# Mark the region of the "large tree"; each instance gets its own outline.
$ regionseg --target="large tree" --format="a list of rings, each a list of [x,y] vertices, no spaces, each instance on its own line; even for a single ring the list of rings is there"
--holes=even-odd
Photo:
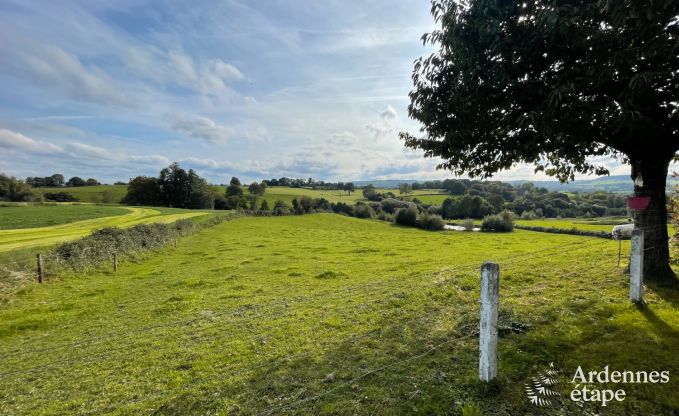
[[[536,0],[528,2],[501,0],[480,0],[464,2],[433,0],[432,13],[440,29],[423,36],[423,41],[435,47],[436,52],[415,62],[409,115],[421,123],[422,136],[400,133],[407,147],[423,150],[425,157],[441,157],[438,168],[485,178],[519,163],[533,163],[537,169],[564,181],[573,180],[576,173],[607,174],[607,170],[594,162],[598,156],[613,157],[631,165],[635,196],[649,196],[651,202],[646,210],[635,213],[635,224],[645,232],[646,247],[644,267],[647,279],[674,280],[669,262],[665,187],[669,164],[679,149],[679,1]]]

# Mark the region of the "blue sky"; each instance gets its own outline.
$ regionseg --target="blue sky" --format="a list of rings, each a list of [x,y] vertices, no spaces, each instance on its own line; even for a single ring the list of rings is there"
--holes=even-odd
[[[447,178],[451,174],[435,171],[436,160],[425,159],[418,153],[404,149],[396,134],[401,130],[416,132],[418,127],[406,114],[413,59],[431,52],[421,45],[420,35],[433,29],[428,0],[218,1],[148,1],[126,0],[46,1],[4,0],[0,5],[0,141],[0,171],[21,177],[59,173],[97,178],[104,181],[126,180],[139,174],[154,175],[173,160],[195,169],[215,183],[227,182],[232,175],[248,180],[285,176],[330,180]],[[502,179],[546,179],[533,174],[530,166],[518,166],[498,176]],[[628,167],[603,159],[618,174],[628,174]]]

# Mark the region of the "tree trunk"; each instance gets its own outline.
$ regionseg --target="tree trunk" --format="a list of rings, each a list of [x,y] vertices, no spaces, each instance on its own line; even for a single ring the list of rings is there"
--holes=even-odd
[[[646,210],[634,211],[635,228],[642,230],[644,234],[644,279],[662,283],[675,283],[676,277],[669,265],[669,251],[667,225],[666,179],[670,160],[654,159],[632,159],[632,178],[634,182],[634,193],[635,197],[646,196],[651,198]]]

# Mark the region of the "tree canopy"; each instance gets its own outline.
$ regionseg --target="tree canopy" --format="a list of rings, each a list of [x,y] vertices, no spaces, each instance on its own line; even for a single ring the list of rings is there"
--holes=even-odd
[[[652,273],[669,275],[665,198],[665,180],[669,163],[679,149],[679,47],[679,3],[587,0],[539,0],[528,2],[481,0],[466,2],[433,0],[431,12],[440,29],[423,36],[423,41],[437,48],[436,52],[415,62],[413,74],[414,89],[410,94],[409,116],[421,123],[422,136],[400,133],[406,147],[423,150],[425,157],[441,157],[438,168],[484,178],[523,162],[562,180],[573,180],[576,173],[608,174],[606,167],[595,163],[596,157],[609,156],[631,163],[636,195],[651,197],[649,208],[635,216],[637,226],[643,230],[654,249],[647,252],[646,270]]]

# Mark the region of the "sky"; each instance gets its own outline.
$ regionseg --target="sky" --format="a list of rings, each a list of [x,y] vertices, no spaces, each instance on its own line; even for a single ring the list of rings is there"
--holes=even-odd
[[[422,34],[435,29],[428,0],[251,0],[233,1],[51,0],[47,1],[2,0],[0,8],[0,172],[19,177],[52,175],[91,177],[110,183],[142,175],[154,175],[174,160],[216,183],[226,183],[233,175],[247,181],[283,176],[335,181],[379,179],[445,179],[453,176],[448,172],[434,170],[438,160],[422,158],[422,153],[406,149],[398,138],[398,131],[418,132],[419,125],[407,117],[413,60],[432,52],[419,41]],[[498,175],[497,179],[547,179],[533,173],[533,167],[520,165]],[[598,161],[608,166],[613,174],[629,174],[629,167],[608,159]]]

